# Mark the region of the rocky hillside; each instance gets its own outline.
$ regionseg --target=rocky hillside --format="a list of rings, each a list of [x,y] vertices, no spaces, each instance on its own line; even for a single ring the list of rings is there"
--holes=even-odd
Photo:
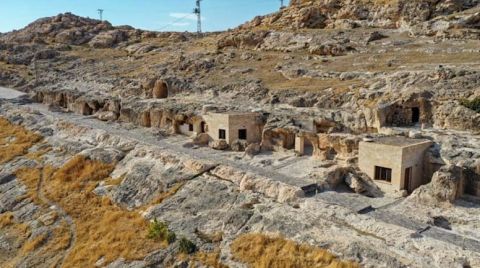
[[[87,44],[92,47],[101,48],[111,47],[119,43],[135,37],[141,37],[144,32],[136,30],[129,26],[119,27],[113,27],[109,22],[80,17],[69,13],[65,13],[54,17],[44,18],[38,20],[32,23],[20,30],[8,33],[1,37],[1,40],[8,43],[27,44],[27,43],[46,44],[81,45]]]
[[[257,17],[253,21],[242,26],[242,28],[257,27],[270,27],[299,29],[306,28],[322,29],[323,28],[336,29],[341,28],[346,29],[358,27],[380,27],[393,28],[406,27],[428,21],[438,17],[447,17],[453,14],[467,10],[477,6],[480,2],[475,0],[469,1],[449,1],[445,0],[439,1],[433,0],[425,1],[391,0],[393,1],[367,0],[349,0],[343,1],[321,0],[292,0],[288,7],[275,14],[262,17]],[[465,27],[475,27],[478,22],[478,12],[474,16],[462,21],[461,25]],[[457,20],[452,17],[448,19]]]
[[[479,205],[476,198],[458,199],[462,181],[468,181],[474,195],[480,180],[480,2],[476,0],[381,1],[377,0],[292,0],[289,6],[275,13],[258,17],[230,31],[197,35],[193,33],[150,32],[81,17],[68,13],[37,20],[23,29],[0,35],[0,85],[27,93],[20,98],[0,100],[0,267],[282,267],[480,267]],[[359,168],[359,142],[393,135],[432,141],[421,164],[424,168],[423,185],[410,194],[404,189],[390,193],[383,190]],[[250,143],[236,139],[231,145],[221,140],[211,141],[207,133],[192,133],[191,128],[211,111],[234,114],[255,113],[255,128],[261,141]],[[295,148],[299,139],[305,140],[304,156]]]

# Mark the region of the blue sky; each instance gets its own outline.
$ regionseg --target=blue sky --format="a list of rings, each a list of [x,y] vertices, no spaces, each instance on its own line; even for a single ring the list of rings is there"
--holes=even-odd
[[[87,17],[98,18],[97,8],[105,9],[103,17],[114,25],[130,25],[136,28],[167,31],[196,31],[196,20],[192,13],[196,0],[1,0],[0,7],[0,33],[22,28],[32,21],[42,17],[53,16],[60,13],[68,12]],[[271,13],[279,9],[281,0],[202,0],[203,24],[204,31],[216,31],[235,27],[242,23],[251,19],[256,16]]]

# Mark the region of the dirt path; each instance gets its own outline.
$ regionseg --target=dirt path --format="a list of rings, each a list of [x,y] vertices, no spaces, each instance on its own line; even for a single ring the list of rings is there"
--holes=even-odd
[[[12,89],[1,87],[0,88],[0,99],[12,99],[17,98],[23,95],[25,95],[25,93],[17,91]]]
[[[55,267],[62,267],[65,260],[68,256],[73,248],[76,242],[76,237],[77,237],[75,224],[72,218],[56,203],[46,198],[42,191],[42,188],[44,179],[43,172],[41,172],[40,178],[38,182],[36,192],[38,197],[41,201],[49,206],[49,207],[54,209],[62,219],[66,221],[70,231],[70,238],[68,247],[60,261]]]
[[[28,104],[27,106],[39,111],[43,114],[49,116],[62,119],[76,125],[107,131],[110,134],[133,140],[137,143],[156,147],[161,150],[168,150],[187,157],[206,161],[222,165],[231,166],[246,172],[252,173],[291,185],[299,187],[310,185],[315,183],[315,181],[307,178],[298,178],[290,176],[277,172],[273,169],[269,169],[258,167],[239,161],[233,161],[218,154],[220,153],[209,148],[204,150],[200,149],[194,150],[182,146],[188,139],[184,138],[182,142],[176,138],[173,142],[168,139],[160,139],[144,131],[140,128],[131,129],[125,130],[119,123],[107,123],[99,120],[93,117],[87,117],[70,113],[61,113],[49,111],[44,105],[38,104]]]

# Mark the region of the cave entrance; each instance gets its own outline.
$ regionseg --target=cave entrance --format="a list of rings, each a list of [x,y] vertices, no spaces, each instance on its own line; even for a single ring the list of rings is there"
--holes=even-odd
[[[414,107],[411,109],[412,115],[412,123],[414,124],[419,123],[420,119],[420,109],[418,107]]]
[[[303,155],[309,156],[313,156],[313,153],[314,149],[313,144],[308,138],[305,138],[304,141],[304,151]]]
[[[480,181],[475,180],[475,178],[471,177],[467,177],[465,180],[464,190],[464,194],[466,195],[480,197]]]

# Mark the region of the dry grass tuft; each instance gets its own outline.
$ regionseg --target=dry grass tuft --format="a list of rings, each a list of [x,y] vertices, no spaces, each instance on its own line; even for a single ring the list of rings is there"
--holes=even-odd
[[[225,265],[220,262],[220,253],[218,250],[211,252],[199,252],[194,255],[193,260],[194,261],[203,265],[207,267],[216,268],[225,268],[229,267]]]
[[[117,178],[110,178],[105,181],[105,185],[110,186],[116,186],[120,185],[123,181],[125,177],[125,175],[123,175]]]
[[[42,188],[46,197],[58,203],[73,219],[75,223],[77,236],[76,243],[64,263],[64,267],[93,267],[96,261],[104,256],[106,264],[122,256],[127,260],[136,260],[142,258],[153,250],[159,249],[162,245],[146,238],[146,232],[149,224],[136,212],[126,211],[116,206],[107,198],[98,197],[92,191],[100,180],[107,178],[113,169],[114,165],[93,161],[81,156],[77,156],[67,162],[64,166],[57,170],[51,167],[44,167],[44,180]]]
[[[60,251],[65,250],[69,247],[71,241],[70,232],[70,231],[66,222],[62,220],[62,223],[57,227],[56,227],[52,233],[52,236],[48,242],[48,244],[43,248],[47,252],[56,252]]]
[[[23,253],[28,253],[36,250],[42,246],[46,241],[48,239],[48,235],[47,233],[43,233],[29,240],[23,245],[22,250]]]
[[[49,146],[47,146],[37,151],[28,153],[25,157],[31,160],[34,160],[38,162],[42,162],[43,160],[43,156],[47,153],[51,151],[53,149]]]
[[[223,239],[224,234],[223,232],[207,233],[200,231],[202,230],[195,229],[195,234],[202,240],[208,243],[217,243],[222,241]]]
[[[42,139],[40,135],[34,133],[20,126],[14,125],[4,118],[0,118],[0,164],[2,164],[10,161],[16,157],[23,155],[27,153],[29,148]]]
[[[15,175],[21,182],[27,186],[28,196],[29,197],[37,204],[42,204],[42,202],[38,196],[38,192],[37,190],[40,179],[41,173],[41,169],[33,168],[22,168],[18,170],[17,170]]]
[[[185,184],[185,182],[178,182],[169,189],[168,191],[164,192],[161,193],[157,196],[150,202],[146,205],[145,204],[144,209],[154,205],[160,204],[165,200],[176,194]]]
[[[235,239],[231,245],[231,250],[235,259],[256,268],[265,267],[317,267],[340,268],[355,268],[360,266],[357,263],[340,261],[334,255],[323,249],[307,245],[298,244],[293,241],[284,239],[279,237],[270,237],[260,234],[245,234]]]
[[[8,226],[13,224],[14,222],[14,217],[12,213],[10,212],[6,212],[2,214],[0,214],[0,228],[3,229]]]

